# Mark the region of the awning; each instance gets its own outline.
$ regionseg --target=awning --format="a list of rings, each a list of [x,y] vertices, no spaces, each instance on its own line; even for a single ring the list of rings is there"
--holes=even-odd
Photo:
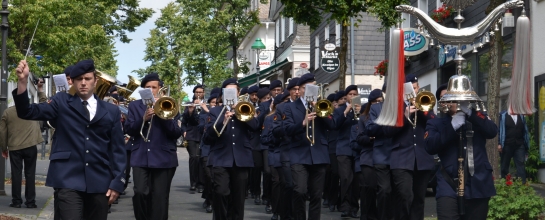
[[[259,73],[260,81],[264,80],[270,77],[274,72],[273,70],[275,70],[283,66],[289,62],[287,58],[286,59],[267,68],[259,71]],[[257,74],[252,74],[238,80],[240,88],[252,85],[256,83],[257,81]]]

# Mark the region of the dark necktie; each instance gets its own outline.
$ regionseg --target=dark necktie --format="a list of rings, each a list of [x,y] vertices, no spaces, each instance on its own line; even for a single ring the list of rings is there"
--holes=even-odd
[[[90,113],[87,107],[88,103],[87,101],[82,101],[83,107],[86,113],[88,121],[89,119],[90,121]]]

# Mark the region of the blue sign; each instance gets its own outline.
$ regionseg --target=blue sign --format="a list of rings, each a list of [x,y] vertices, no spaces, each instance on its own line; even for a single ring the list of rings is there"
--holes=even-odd
[[[443,47],[439,47],[438,56],[439,62],[439,66],[443,66],[445,64],[446,58],[446,53],[445,55]]]
[[[410,28],[405,28],[404,31],[404,51],[406,56],[412,56],[417,55],[427,50],[428,48],[428,39],[419,33],[418,29]]]

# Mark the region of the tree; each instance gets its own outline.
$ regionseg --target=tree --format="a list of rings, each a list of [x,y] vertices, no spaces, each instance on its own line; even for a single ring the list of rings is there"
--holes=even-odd
[[[114,39],[118,38],[123,42],[131,41],[126,34],[132,31],[150,17],[153,11],[146,8],[139,8],[138,0],[127,0],[123,1],[111,0],[83,1],[59,0],[13,0],[9,8],[10,12],[9,19],[10,24],[8,44],[8,62],[9,70],[13,70],[18,61],[25,58],[36,24],[39,22],[27,59],[33,72],[39,76],[45,75],[48,71],[55,74],[62,73],[65,67],[73,64],[80,60],[91,58],[95,60],[96,68],[115,77],[117,70],[115,59]],[[38,55],[44,57],[38,62],[33,56]],[[15,80],[15,74],[11,74],[11,79]]]
[[[398,5],[407,3],[407,0],[339,0],[334,1],[328,0],[314,0],[310,1],[290,0],[280,0],[284,6],[283,13],[285,16],[293,18],[295,22],[309,26],[315,30],[323,21],[322,14],[329,14],[327,21],[333,20],[342,25],[341,32],[341,46],[339,55],[340,63],[339,78],[340,84],[340,88],[345,88],[345,79],[347,67],[348,41],[348,31],[349,21],[351,17],[357,18],[360,17],[362,12],[368,12],[376,16],[382,22],[383,30],[388,28],[400,21],[399,14],[395,11],[394,7]],[[356,19],[355,25],[362,21],[360,19]]]

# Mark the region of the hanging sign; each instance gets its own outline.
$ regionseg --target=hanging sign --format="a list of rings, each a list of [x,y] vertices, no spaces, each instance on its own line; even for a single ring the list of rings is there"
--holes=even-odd
[[[419,33],[418,29],[412,28],[405,28],[403,29],[404,33],[404,51],[406,56],[414,56],[419,54],[427,50],[428,48],[428,39]]]
[[[340,66],[340,59],[338,58],[339,54],[339,48],[337,47],[333,44],[329,43],[324,46],[324,50],[321,51],[321,62],[320,64],[322,69],[327,72],[332,73],[338,70]]]

